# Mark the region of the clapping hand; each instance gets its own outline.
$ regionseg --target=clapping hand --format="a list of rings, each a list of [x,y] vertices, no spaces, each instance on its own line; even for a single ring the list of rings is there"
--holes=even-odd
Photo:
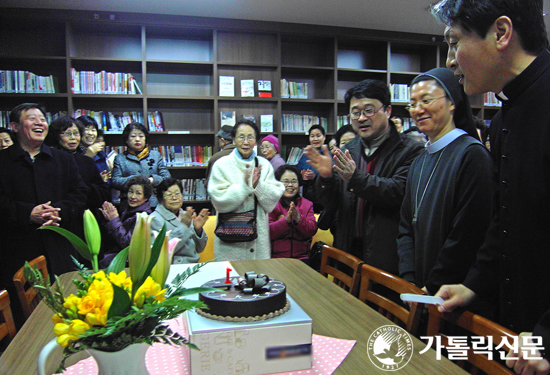
[[[193,213],[193,223],[196,233],[200,233],[204,225],[207,221],[209,219],[210,211],[207,209],[202,209],[199,214]]]
[[[332,170],[333,165],[332,158],[327,146],[325,145],[322,146],[322,153],[317,152],[311,145],[305,148],[305,154],[308,159],[306,163],[316,170],[321,177],[326,178],[331,177],[333,173]],[[306,179],[306,178],[302,172],[302,176]]]
[[[189,227],[193,218],[194,213],[195,215],[195,211],[191,206],[187,206],[183,214],[182,214],[181,210],[178,218],[180,221],[182,223],[188,227]]]
[[[257,188],[256,187],[259,181],[261,175],[262,165],[258,165],[260,166],[254,168],[252,182],[253,188]]]
[[[107,182],[112,176],[112,172],[107,172],[109,171],[105,170],[100,173],[100,174],[104,182]]]
[[[110,221],[118,217],[119,217],[118,212],[115,206],[111,203],[107,201],[103,203],[102,208],[99,208],[106,220]]]
[[[338,149],[334,153],[334,160],[335,162],[334,169],[341,177],[345,182],[349,182],[355,171],[356,165],[349,152],[349,150],[346,150],[345,153]]]
[[[293,201],[290,204],[289,210],[286,215],[285,219],[289,225],[290,224],[294,222],[297,223],[300,221],[301,217]]]

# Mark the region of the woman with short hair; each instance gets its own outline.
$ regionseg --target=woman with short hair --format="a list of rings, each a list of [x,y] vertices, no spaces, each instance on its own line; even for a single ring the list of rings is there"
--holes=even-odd
[[[132,176],[139,175],[149,178],[154,188],[166,178],[172,178],[168,170],[160,153],[154,150],[150,150],[147,142],[149,133],[146,127],[137,122],[132,122],[124,128],[122,136],[124,142],[127,146],[127,150],[121,155],[116,155],[112,175],[112,187],[119,190],[123,190],[125,185]],[[150,200],[152,208],[157,206],[158,202],[154,194]],[[121,194],[121,203],[125,204],[126,198],[126,194]]]
[[[183,202],[183,190],[181,181],[171,178],[167,178],[160,183],[157,187],[157,196],[159,203],[153,213],[152,230],[159,232],[165,224],[166,230],[171,232],[169,238],[176,238],[180,239],[174,249],[172,263],[174,264],[197,263],[200,258],[200,253],[204,250],[208,238],[203,227],[209,216],[209,209],[204,209],[197,215],[191,207],[187,207],[185,211],[182,208]]]

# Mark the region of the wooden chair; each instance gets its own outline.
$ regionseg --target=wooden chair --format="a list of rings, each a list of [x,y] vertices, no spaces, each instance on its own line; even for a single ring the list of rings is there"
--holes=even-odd
[[[429,309],[429,319],[428,323],[427,336],[441,336],[441,346],[445,347],[449,346],[449,340],[447,335],[443,331],[443,326],[445,322],[450,323],[455,327],[459,327],[469,332],[474,336],[479,336],[492,337],[494,349],[505,339],[511,346],[517,334],[498,324],[477,314],[462,310],[449,313],[440,313],[435,305],[431,305]],[[467,353],[467,361],[463,360],[452,360],[459,366],[472,374],[511,375],[515,373],[512,370],[495,360],[496,355],[493,353],[495,357],[491,361],[485,354],[477,353],[476,354],[469,343]],[[505,344],[501,349],[508,351],[508,347]],[[465,336],[461,331],[460,336]]]
[[[413,335],[416,335],[424,305],[420,303],[412,303],[409,311],[402,305],[372,290],[373,282],[378,283],[399,294],[405,293],[420,294],[424,294],[422,290],[413,284],[406,281],[394,275],[364,263],[361,268],[361,278],[359,294],[359,299],[364,302],[374,305],[379,313],[404,328]]]
[[[29,317],[40,301],[40,296],[37,291],[33,286],[28,286],[28,289],[26,289],[27,280],[23,273],[23,266],[14,274],[13,281],[24,312],[25,318]],[[36,268],[41,271],[42,275],[46,280],[48,277],[46,258],[42,255],[29,262],[30,266]]]
[[[363,263],[360,259],[350,254],[343,251],[327,245],[323,245],[322,256],[320,271],[320,273],[324,276],[332,275],[334,283],[351,293],[352,295],[357,297],[360,279],[360,268]],[[351,270],[351,275],[341,270],[341,263],[352,269]]]
[[[7,337],[9,343],[15,337],[16,333],[16,329],[11,310],[10,305],[10,301],[8,293],[6,290],[1,290],[0,293],[0,341]]]

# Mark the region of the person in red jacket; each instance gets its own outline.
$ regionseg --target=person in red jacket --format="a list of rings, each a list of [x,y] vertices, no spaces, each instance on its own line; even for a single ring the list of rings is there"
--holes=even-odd
[[[309,262],[308,253],[313,235],[317,232],[317,224],[314,215],[313,206],[312,202],[300,196],[299,191],[303,181],[300,171],[295,166],[289,165],[284,165],[275,170],[275,178],[280,181],[285,185],[285,190],[281,198],[274,209],[269,215],[269,221],[272,252],[272,258],[294,258],[299,259],[307,263]]]

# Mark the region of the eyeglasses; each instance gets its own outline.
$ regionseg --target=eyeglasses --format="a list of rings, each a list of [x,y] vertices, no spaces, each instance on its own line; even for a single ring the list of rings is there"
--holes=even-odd
[[[243,136],[236,137],[237,140],[241,142],[245,142],[245,140],[249,142],[255,141],[255,137],[253,136],[243,137],[245,136]]]
[[[285,186],[290,185],[298,185],[298,180],[294,180],[296,179],[292,180],[281,180],[281,181]]]
[[[365,117],[369,118],[375,115],[378,111],[384,107],[386,107],[383,105],[378,108],[368,108],[361,110],[363,111],[357,110],[353,111],[350,113],[350,117],[352,120],[356,120],[360,118],[362,114]]]
[[[66,131],[66,132],[61,133],[61,136],[68,138],[74,137],[75,138],[79,136],[80,136],[80,132],[70,132]]]
[[[181,197],[182,195],[182,193],[172,193],[174,194],[168,193],[170,194],[165,194],[163,195],[166,200],[167,198],[167,200],[176,198],[177,199]]]
[[[434,98],[426,98],[421,100],[421,101],[414,103],[408,103],[410,104],[405,107],[408,111],[414,110],[418,107],[424,108],[430,105],[434,102],[442,98],[444,98],[447,96],[440,96],[442,97]]]
[[[259,147],[262,150],[266,150],[273,149],[273,147],[269,145],[263,145]]]

